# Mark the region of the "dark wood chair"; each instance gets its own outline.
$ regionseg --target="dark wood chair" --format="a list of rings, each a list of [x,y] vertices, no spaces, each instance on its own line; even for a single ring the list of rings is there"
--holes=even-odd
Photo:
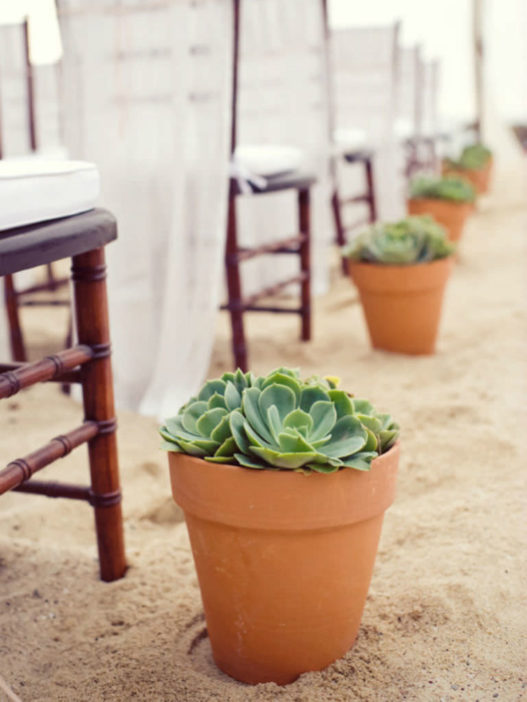
[[[298,232],[285,238],[250,248],[242,246],[239,241],[236,212],[236,201],[242,194],[237,178],[231,178],[229,187],[228,216],[225,259],[228,301],[222,308],[230,312],[232,332],[232,345],[235,367],[248,371],[248,356],[244,325],[244,313],[250,312],[293,313],[301,316],[301,340],[306,341],[311,340],[311,285],[310,252],[310,189],[317,179],[311,174],[294,170],[266,178],[265,185],[248,184],[252,196],[270,195],[288,190],[296,192],[298,207]],[[244,262],[260,255],[290,254],[299,256],[299,273],[247,297],[243,297],[240,266]],[[233,15],[234,19],[232,105],[231,156],[234,159],[237,143],[237,124],[240,24],[240,10],[241,0],[233,0]],[[271,297],[293,283],[300,284],[300,304],[294,307],[257,304],[258,300]]]
[[[43,381],[53,381],[82,384],[85,419],[81,425],[22,458],[10,462],[0,473],[0,495],[12,490],[54,497],[63,497],[87,502],[94,508],[101,578],[108,582],[122,577],[126,569],[115,431],[116,427],[113,393],[104,246],[116,238],[116,224],[113,216],[104,210],[96,209],[81,214],[0,232],[0,276],[7,276],[23,270],[71,257],[75,316],[78,344],[36,362],[0,364],[0,399],[10,397],[27,387]],[[88,443],[91,486],[81,486],[65,483],[36,481],[31,476],[83,443]]]

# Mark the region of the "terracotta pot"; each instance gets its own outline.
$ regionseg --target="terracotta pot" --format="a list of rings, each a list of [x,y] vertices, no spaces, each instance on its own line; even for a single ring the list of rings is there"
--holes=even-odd
[[[443,162],[442,167],[442,176],[452,176],[464,178],[470,182],[475,188],[478,194],[484,194],[488,192],[491,177],[493,168],[493,159],[491,158],[483,168],[478,170],[474,169],[458,169],[449,167],[447,162]]]
[[[442,304],[444,289],[453,264],[453,256],[432,262],[413,265],[389,265],[349,261],[349,272],[358,289],[373,348],[409,354],[432,354],[435,349]]]
[[[254,470],[220,464],[212,464],[183,454],[169,453],[170,471],[174,499],[184,511],[193,552],[214,659],[219,668],[234,678],[247,683],[274,682],[286,685],[304,672],[322,669],[346,653],[353,644],[357,635],[373,568],[384,512],[394,499],[399,448],[397,444],[375,460],[369,473],[346,469],[330,475],[316,474],[304,475],[290,471]]]
[[[465,222],[467,218],[473,211],[473,203],[462,203],[439,199],[427,198],[418,198],[408,200],[407,205],[409,215],[430,215],[440,224],[444,226],[448,234],[449,239],[454,242],[459,241],[462,235]]]

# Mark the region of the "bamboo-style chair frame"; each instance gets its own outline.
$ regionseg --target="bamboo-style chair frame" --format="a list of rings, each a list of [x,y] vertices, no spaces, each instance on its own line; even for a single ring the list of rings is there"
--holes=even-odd
[[[104,246],[117,237],[115,219],[105,210],[93,210],[86,213],[0,232],[0,275],[11,275],[19,271],[71,257],[78,344],[33,363],[0,363],[0,399],[11,397],[23,389],[40,382],[81,383],[85,417],[81,425],[25,456],[12,461],[0,473],[0,495],[10,490],[54,497],[61,497],[88,502],[94,509],[101,579],[109,582],[122,577],[126,569],[116,439],[116,422],[114,408]],[[91,486],[33,480],[33,475],[83,443],[88,443]]]

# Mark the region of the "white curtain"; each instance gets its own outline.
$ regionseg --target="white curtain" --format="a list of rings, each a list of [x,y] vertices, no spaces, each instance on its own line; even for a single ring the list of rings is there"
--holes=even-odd
[[[174,413],[202,382],[208,366],[222,278],[229,158],[232,27],[231,0],[93,0],[60,0],[60,14],[64,52],[65,131],[71,156],[95,161],[101,171],[102,203],[118,217],[119,240],[107,248],[115,384],[117,405],[161,417]]]
[[[398,41],[398,24],[340,28],[331,30],[331,66],[333,73],[333,90],[335,98],[335,125],[338,131],[361,130],[365,135],[366,146],[374,150],[374,174],[378,214],[381,219],[396,218],[404,212],[404,198],[402,190],[402,153],[397,143],[395,131]],[[360,185],[350,172],[350,168],[342,169],[339,179],[344,194],[351,192],[355,194]]]
[[[239,93],[238,98],[238,145],[267,144],[298,147],[306,154],[303,168],[312,171],[318,180],[312,191],[311,235],[312,239],[312,288],[315,295],[327,289],[328,275],[327,249],[333,235],[329,206],[330,191],[329,172],[329,139],[327,85],[322,4],[320,0],[242,0],[241,5]],[[274,195],[239,198],[239,229],[243,243],[249,245],[286,237],[298,232],[295,194],[291,191]],[[260,258],[245,263],[242,271],[245,295],[295,274],[298,269],[298,258],[272,256],[270,261]]]

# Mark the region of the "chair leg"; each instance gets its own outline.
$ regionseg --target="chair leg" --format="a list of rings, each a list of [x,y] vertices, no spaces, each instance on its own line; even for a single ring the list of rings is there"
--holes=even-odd
[[[19,362],[27,362],[27,356],[20,321],[16,290],[14,286],[13,275],[5,275],[4,280],[5,303],[8,320],[10,336],[10,345],[13,360]]]
[[[371,224],[376,221],[377,217],[376,199],[373,172],[372,158],[367,158],[365,161],[365,165],[369,211],[369,220]]]
[[[51,291],[55,291],[58,287],[56,278],[55,277],[52,264],[50,263],[46,265],[47,281],[48,289]]]
[[[336,186],[331,199],[331,205],[332,209],[336,235],[336,242],[339,249],[346,244],[345,233],[342,221],[341,212],[340,199]],[[347,272],[347,265],[346,260],[343,256],[341,259],[342,270],[345,275]]]
[[[229,194],[227,233],[225,258],[228,293],[228,304],[230,312],[232,335],[232,346],[235,368],[240,368],[243,372],[247,372],[248,366],[247,350],[245,339],[241,287],[241,280],[239,264],[237,257],[238,244],[237,239],[236,206],[236,197],[232,189]]]
[[[301,339],[308,342],[311,338],[311,276],[310,253],[310,193],[309,189],[303,189],[298,192],[299,232],[306,235],[305,241],[300,245],[300,256],[301,270],[305,277],[301,284],[301,305],[302,309],[301,318]]]
[[[114,407],[108,311],[107,307],[106,276],[104,249],[100,248],[73,257],[72,268],[78,343],[91,345],[96,351],[95,358],[83,367],[83,396],[85,419],[98,421],[100,429],[98,435],[88,442],[92,493],[97,536],[101,579],[105,581],[113,581],[123,576],[126,569],[116,439],[115,435],[116,423]]]

